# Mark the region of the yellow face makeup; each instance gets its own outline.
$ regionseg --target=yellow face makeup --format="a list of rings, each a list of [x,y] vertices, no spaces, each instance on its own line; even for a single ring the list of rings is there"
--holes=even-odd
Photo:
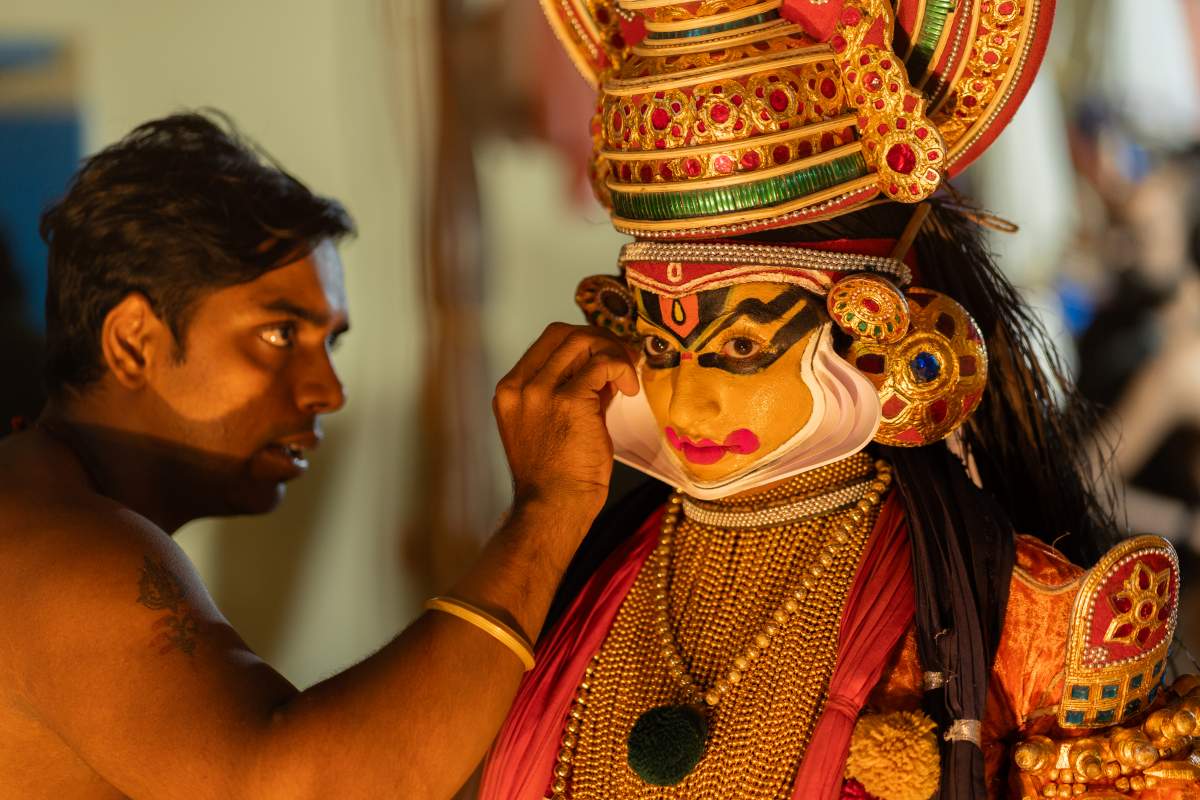
[[[638,290],[638,332],[643,338],[644,355],[640,375],[646,397],[665,441],[691,479],[699,483],[713,483],[744,471],[793,437],[812,416],[812,393],[802,378],[802,360],[809,342],[826,320],[822,305],[802,289],[788,284],[759,282],[712,290],[676,299]]]

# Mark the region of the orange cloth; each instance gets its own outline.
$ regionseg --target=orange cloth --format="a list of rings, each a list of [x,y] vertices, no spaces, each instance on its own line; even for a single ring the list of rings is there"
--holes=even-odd
[[[1005,798],[1012,746],[1027,735],[1071,736],[1057,728],[1056,711],[1062,697],[1066,644],[1070,614],[1083,572],[1054,549],[1031,536],[1017,536],[1016,561],[1002,636],[990,682],[985,716],[982,727],[982,747],[987,768],[988,797]],[[911,628],[893,656],[894,665],[868,699],[866,710],[877,712],[919,709],[922,695],[922,672],[917,655],[915,629]]]

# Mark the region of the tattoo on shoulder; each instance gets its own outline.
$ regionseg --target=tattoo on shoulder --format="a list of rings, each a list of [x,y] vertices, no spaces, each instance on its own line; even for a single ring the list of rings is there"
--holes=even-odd
[[[158,631],[152,643],[163,654],[177,649],[190,657],[195,652],[198,622],[186,600],[186,593],[182,583],[168,568],[163,560],[156,560],[144,555],[138,586],[139,590],[137,602],[151,610],[167,612],[153,624]]]

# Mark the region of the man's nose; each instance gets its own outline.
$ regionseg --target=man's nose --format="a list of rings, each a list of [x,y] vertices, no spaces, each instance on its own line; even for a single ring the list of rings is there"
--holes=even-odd
[[[699,366],[694,359],[682,359],[680,365],[674,371],[671,400],[669,410],[670,421],[685,433],[698,434],[704,424],[718,416],[720,412],[720,404],[719,399],[712,390],[708,375],[709,371]]]
[[[301,410],[310,414],[327,414],[338,410],[344,406],[346,399],[346,393],[328,352],[312,357],[311,363],[305,365],[297,377],[296,390],[296,403]]]

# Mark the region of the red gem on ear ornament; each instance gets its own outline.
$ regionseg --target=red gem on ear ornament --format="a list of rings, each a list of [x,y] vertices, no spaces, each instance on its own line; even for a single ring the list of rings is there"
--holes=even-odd
[[[833,321],[847,334],[857,340],[864,340],[882,344],[898,342],[908,332],[910,318],[910,312],[907,300],[897,287],[884,277],[868,274],[859,274],[844,279],[835,284],[827,297],[827,310]]]

